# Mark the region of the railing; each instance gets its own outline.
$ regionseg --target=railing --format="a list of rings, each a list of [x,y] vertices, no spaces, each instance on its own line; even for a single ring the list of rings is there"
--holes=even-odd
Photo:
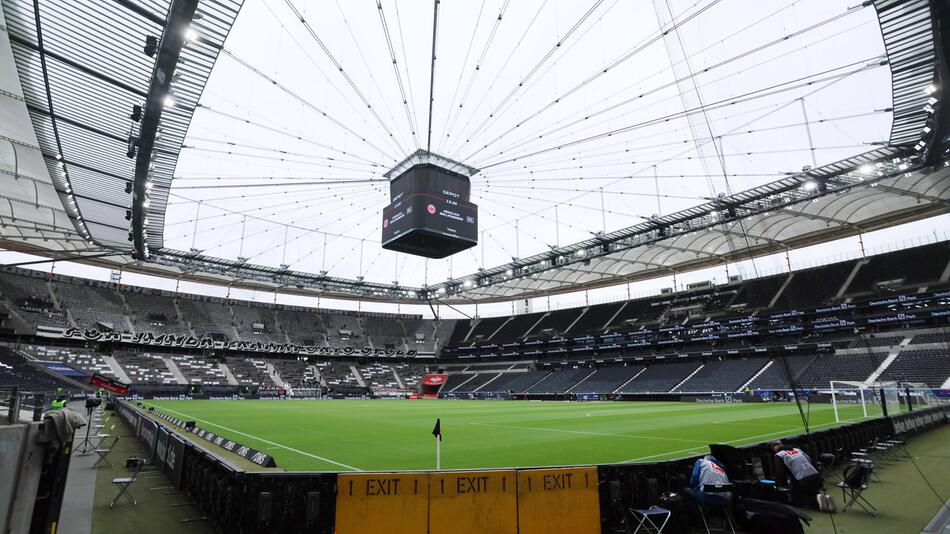
[[[137,432],[146,442],[149,457],[168,475],[173,486],[194,500],[216,532],[253,532],[259,534],[305,531],[322,534],[334,533],[338,474],[317,472],[247,472],[195,443],[176,437],[182,430],[158,420],[158,432]],[[678,492],[685,484],[697,456],[686,456],[666,461],[597,465],[601,523],[609,533],[622,529],[624,511],[628,506],[649,507],[660,493],[671,491]],[[874,440],[901,434],[914,434],[946,423],[950,407],[942,406],[921,409],[888,418],[881,417],[783,439],[786,443],[800,448],[816,459],[820,453],[831,453],[843,460]],[[773,475],[770,448],[763,442],[736,448],[734,461],[740,466],[753,466],[767,478]],[[143,413],[126,405],[119,408],[136,431],[146,417]]]
[[[744,282],[781,274],[829,265],[836,263],[853,260],[950,240],[950,233],[934,231],[914,238],[896,241],[865,248],[863,252],[860,248],[808,260],[791,262],[790,267],[763,269],[756,269],[754,273],[742,272]],[[519,310],[506,305],[506,309],[492,309],[486,312],[479,312],[476,317],[483,318],[500,317],[552,311],[655,297],[661,294],[659,288],[649,290],[631,291],[628,284],[615,286],[617,293],[594,296],[584,300],[563,301],[550,303],[543,297],[532,299],[530,309]],[[706,279],[717,285],[726,284],[725,272],[718,268],[709,268],[710,274]],[[450,310],[446,310],[443,318],[459,318],[452,314]],[[684,285],[675,289],[679,291],[684,290]],[[761,262],[763,258],[756,259]],[[736,264],[730,264],[735,268]]]
[[[0,388],[0,414],[4,423],[13,424],[24,420],[23,412],[31,413],[29,419],[33,421],[41,421],[43,412],[47,407],[47,399],[52,398],[49,392],[24,391],[17,387],[10,388]]]

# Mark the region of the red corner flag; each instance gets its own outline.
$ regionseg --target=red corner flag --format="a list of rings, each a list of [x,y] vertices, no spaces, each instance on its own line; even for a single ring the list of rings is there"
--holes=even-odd
[[[440,423],[440,419],[438,417],[434,428],[432,432],[433,436],[438,438],[441,442],[442,436]]]

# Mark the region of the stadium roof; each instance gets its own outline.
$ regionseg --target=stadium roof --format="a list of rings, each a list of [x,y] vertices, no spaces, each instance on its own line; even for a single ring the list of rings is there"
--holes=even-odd
[[[946,212],[950,186],[944,166],[946,118],[941,85],[947,66],[937,61],[943,41],[926,0],[884,1],[850,7],[844,2],[798,0],[778,6],[737,0],[657,1],[632,5],[602,0],[444,4],[379,2],[374,6],[337,2],[334,9],[301,0],[247,4],[231,0],[57,3],[50,0],[3,0],[5,38],[0,43],[0,219],[4,246],[53,256],[82,255],[97,264],[218,284],[383,301],[499,301],[610,285],[787,250]],[[380,211],[388,201],[386,172],[421,147],[473,168],[473,200],[481,206],[480,245],[453,258],[435,261],[384,251],[379,246]],[[153,55],[143,54],[147,36],[155,36]]]

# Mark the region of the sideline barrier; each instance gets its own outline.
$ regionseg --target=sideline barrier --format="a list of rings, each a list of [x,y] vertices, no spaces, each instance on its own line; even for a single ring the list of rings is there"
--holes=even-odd
[[[421,525],[427,524],[429,492],[429,475],[425,473],[345,473],[337,476],[336,521],[336,533],[341,534],[356,534],[364,532],[387,532],[395,534],[419,533]]]
[[[597,467],[583,467],[579,468],[536,469],[518,470],[518,504],[519,534],[545,534],[553,532],[568,532],[580,534],[596,534],[601,532],[601,519]]]
[[[380,532],[428,534],[480,532],[531,534],[545,532],[610,532],[623,529],[623,510],[628,506],[649,507],[665,491],[681,491],[697,456],[662,462],[559,468],[474,471],[373,473],[245,472],[209,451],[177,436],[185,431],[158,422],[158,453],[165,453],[166,471],[180,480],[182,489],[198,505],[216,532],[255,534]],[[950,406],[939,406],[879,419],[874,419],[783,439],[816,457],[821,452],[832,452],[846,457],[875,438],[886,438],[898,433],[918,433],[947,423]],[[767,478],[773,475],[767,442],[737,448],[741,461],[759,467]],[[119,403],[119,412],[135,429],[146,416],[125,403]],[[512,476],[517,497],[513,505],[510,499]]]
[[[516,534],[518,530],[517,474],[515,470],[501,470],[497,471],[470,471],[434,472],[429,475],[430,486],[429,503],[429,534],[478,534],[488,532],[500,534]]]
[[[189,433],[191,433],[215,445],[240,456],[263,467],[277,467],[274,458],[267,454],[242,444],[217,435],[198,426],[192,426]],[[185,422],[154,409],[149,409],[147,413],[183,429],[188,432]],[[157,425],[147,418],[142,418],[142,422],[140,425],[147,423],[154,426]],[[128,410],[124,405],[120,405],[120,411],[124,408]]]

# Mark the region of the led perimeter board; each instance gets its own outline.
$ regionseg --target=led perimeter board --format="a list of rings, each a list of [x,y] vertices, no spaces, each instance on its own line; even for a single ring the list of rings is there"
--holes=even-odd
[[[444,258],[476,245],[478,229],[477,206],[469,201],[470,193],[470,179],[463,175],[430,163],[417,163],[390,180],[391,204],[383,209],[382,234],[382,247],[386,249],[436,259]]]

